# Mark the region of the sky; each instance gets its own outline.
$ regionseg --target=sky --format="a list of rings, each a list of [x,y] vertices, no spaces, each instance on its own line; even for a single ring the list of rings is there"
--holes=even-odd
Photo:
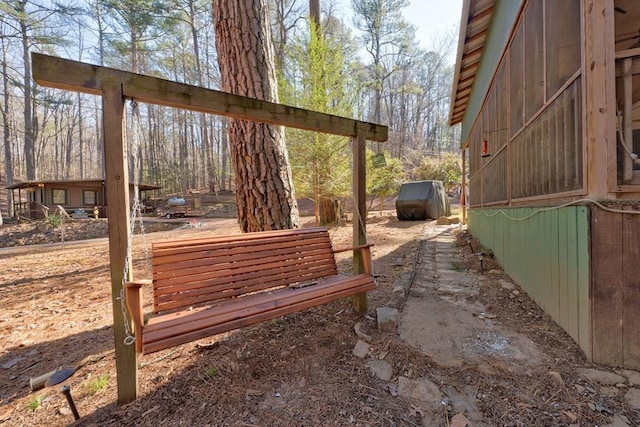
[[[433,39],[438,35],[447,32],[453,32],[457,40],[459,26],[462,10],[463,0],[409,0],[410,5],[403,10],[404,18],[416,27],[416,38],[423,49],[430,49],[433,45]],[[343,12],[350,11],[350,6],[351,0],[337,0],[338,10]],[[455,61],[455,47],[452,56],[452,61]],[[347,23],[351,24],[351,18],[347,18]]]
[[[409,22],[417,27],[416,37],[422,47],[426,48],[430,46],[432,38],[436,35],[447,31],[454,30],[456,35],[458,30],[461,16],[463,0],[410,0],[411,5],[404,9],[404,15],[408,22]]]

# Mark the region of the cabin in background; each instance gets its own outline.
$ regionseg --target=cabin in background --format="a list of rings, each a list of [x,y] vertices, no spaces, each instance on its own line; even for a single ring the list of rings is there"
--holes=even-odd
[[[14,217],[21,216],[32,219],[43,219],[49,212],[53,213],[60,205],[70,216],[75,212],[85,212],[90,216],[94,216],[94,209],[98,209],[98,217],[107,217],[108,200],[107,200],[104,180],[61,180],[57,181],[28,181],[17,183],[6,188],[12,191],[13,206],[12,212]],[[139,183],[140,201],[148,200],[147,193],[159,190],[161,187]],[[134,190],[134,184],[130,184],[130,195]],[[130,202],[133,203],[133,197],[130,197]]]
[[[452,126],[461,122],[462,156],[468,177],[468,225],[470,232],[489,248],[506,271],[573,337],[591,361],[640,370],[640,164],[637,160],[640,148],[640,11],[635,0],[464,0],[459,45],[449,121]]]

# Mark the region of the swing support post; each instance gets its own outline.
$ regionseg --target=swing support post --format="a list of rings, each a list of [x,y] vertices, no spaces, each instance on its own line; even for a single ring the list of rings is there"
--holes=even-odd
[[[114,320],[115,349],[118,395],[118,403],[127,403],[136,399],[138,390],[137,357],[134,346],[125,344],[126,330],[124,322],[130,322],[122,316],[121,303],[123,275],[127,274],[126,281],[132,281],[132,271],[128,243],[130,239],[129,196],[129,176],[127,162],[127,148],[125,144],[125,101],[120,82],[102,81],[103,122],[104,136],[104,147],[106,171],[105,181],[106,195],[108,202],[108,227],[113,316]],[[125,262],[130,264],[125,269]]]
[[[366,151],[366,136],[364,130],[358,126],[357,135],[351,138],[352,142],[353,158],[353,184],[354,206],[353,231],[353,246],[356,247],[367,243],[366,238]],[[366,293],[354,295],[352,300],[354,310],[359,313],[366,312],[367,308],[367,298]],[[365,268],[363,260],[362,253],[358,250],[354,250],[353,255],[353,270],[354,274],[359,274],[365,272]]]

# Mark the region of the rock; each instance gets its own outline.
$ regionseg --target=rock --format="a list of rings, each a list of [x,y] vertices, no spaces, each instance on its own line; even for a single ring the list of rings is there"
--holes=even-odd
[[[393,370],[391,364],[384,360],[374,360],[367,362],[366,366],[369,368],[373,375],[384,381],[388,381],[392,378],[393,374]]]
[[[640,385],[640,372],[631,370],[622,370],[620,373],[627,378],[629,383],[633,386],[634,385]]]
[[[362,358],[366,357],[369,352],[370,348],[370,345],[365,342],[361,340],[358,340],[352,352],[357,357]]]
[[[450,427],[471,427],[472,425],[470,421],[462,414],[455,414],[450,421]]]
[[[602,385],[614,385],[618,383],[624,382],[627,380],[623,376],[613,373],[607,371],[603,371],[595,369],[579,369],[578,373],[591,382],[598,383]]]
[[[377,309],[377,314],[378,332],[386,332],[395,333],[397,329],[398,317],[398,310],[394,308],[388,307],[381,307]]]
[[[383,390],[385,390],[389,392],[393,397],[397,397],[398,395],[398,389],[397,384],[390,382],[392,383],[388,383],[383,386]]]
[[[564,386],[565,384],[563,379],[560,373],[556,371],[550,370],[548,373],[548,374],[554,381],[560,385]]]
[[[436,221],[436,225],[449,225],[449,219],[446,217],[439,217]]]
[[[435,405],[440,406],[443,398],[443,395],[436,384],[425,378],[420,378],[415,381],[402,376],[398,378],[398,394],[403,397],[415,400],[429,404],[430,406]]]
[[[492,275],[499,275],[503,273],[503,271],[499,269],[492,269],[488,271],[487,274]]]
[[[598,402],[594,403],[589,401],[587,406],[591,409],[596,412],[605,413],[611,415],[613,415],[613,411],[607,407],[605,407],[602,403]]]
[[[393,289],[393,294],[399,294],[404,295],[405,291],[405,288],[402,286],[395,286]]]
[[[512,293],[512,295],[516,296],[520,295],[520,292],[517,290],[513,290]]]
[[[578,384],[575,384],[575,388],[577,393],[579,394],[583,394],[585,392],[586,388]]]
[[[18,356],[13,358],[2,365],[2,368],[6,370],[11,368],[17,364],[22,360],[22,357]]]
[[[631,406],[637,410],[640,410],[640,389],[635,388],[631,388],[625,395],[625,397],[628,401],[630,406]]]
[[[506,280],[502,279],[500,279],[498,283],[499,283],[502,289],[509,290],[513,290],[515,289],[515,285],[512,283]]]
[[[354,329],[355,332],[358,337],[368,342],[372,342],[373,338],[369,335],[362,331],[362,324],[363,323],[359,322],[355,324]]]

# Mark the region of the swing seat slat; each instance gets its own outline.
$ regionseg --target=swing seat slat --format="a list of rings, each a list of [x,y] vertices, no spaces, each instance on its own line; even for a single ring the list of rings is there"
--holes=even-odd
[[[154,243],[152,249],[153,316],[144,325],[140,282],[125,283],[126,302],[132,317],[136,333],[136,351],[146,354],[286,315],[357,294],[363,294],[375,288],[370,266],[370,245],[334,250],[327,229],[323,228],[270,231],[239,235]],[[334,254],[345,250],[359,250],[362,255],[365,273],[349,276],[339,274]]]

